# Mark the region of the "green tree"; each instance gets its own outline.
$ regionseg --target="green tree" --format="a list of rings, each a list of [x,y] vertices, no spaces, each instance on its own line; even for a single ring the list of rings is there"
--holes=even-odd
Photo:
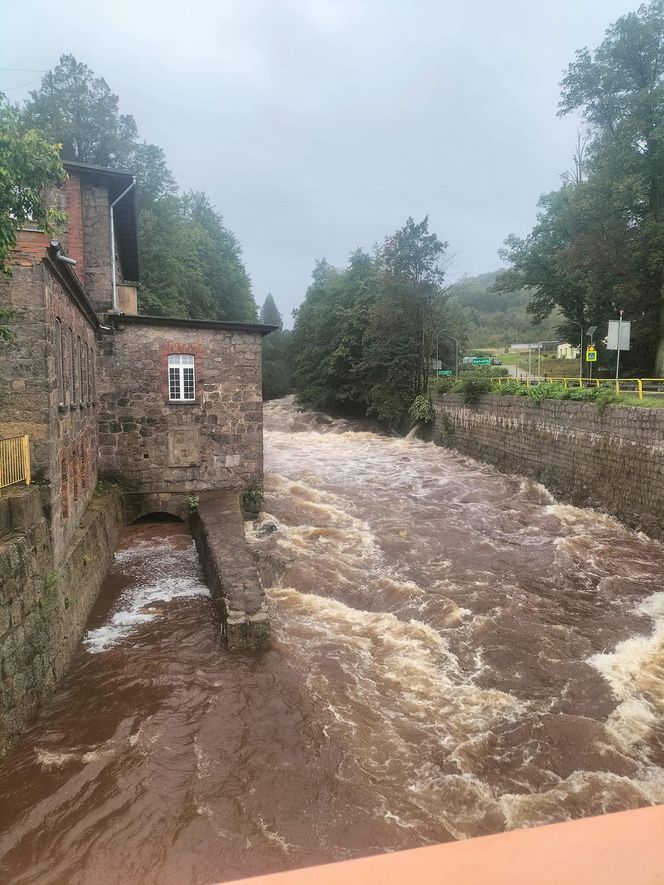
[[[277,326],[276,330],[263,338],[262,363],[263,399],[268,400],[282,397],[290,393],[292,388],[290,346],[291,333],[283,328],[283,323],[281,315],[271,294],[267,294],[260,312],[260,319],[263,324]]]
[[[283,329],[283,320],[271,293],[268,293],[261,309],[260,316],[260,321],[267,325],[275,325],[279,327],[279,329]]]
[[[324,260],[317,263],[305,300],[297,312],[293,335],[295,378],[299,402],[310,408],[369,415],[391,426],[399,424],[416,396],[427,388],[434,329],[451,328],[446,302],[450,292],[443,289],[444,270],[442,263],[446,245],[429,232],[427,218],[418,224],[409,218],[406,225],[386,240],[371,256],[361,250],[354,251],[345,270],[335,269]]]
[[[602,326],[622,308],[633,323],[634,349],[620,361],[629,371],[664,373],[664,54],[664,0],[655,0],[613,23],[596,52],[585,49],[578,52],[563,81],[560,114],[580,111],[588,129],[586,156],[577,157],[575,175],[568,176],[560,191],[541,198],[537,224],[527,239],[509,237],[505,254],[513,269],[498,282],[504,288],[530,287],[534,293],[531,311],[537,320],[558,306],[569,323],[561,327],[572,337],[575,322]]]
[[[29,222],[49,231],[52,223],[61,220],[61,216],[50,206],[46,193],[48,186],[64,182],[66,175],[59,157],[59,146],[51,142],[41,133],[33,129],[25,131],[21,129],[17,113],[6,104],[0,94],[0,266],[4,271],[9,253],[16,243],[16,230]]]
[[[95,76],[93,71],[84,64],[78,62],[73,55],[63,54],[55,68],[43,77],[39,89],[32,91],[23,111],[24,125],[40,130],[52,140],[61,143],[63,159],[118,169],[129,161],[132,156],[137,138],[137,126],[132,116],[119,114],[119,97],[113,93],[104,79]]]
[[[256,306],[237,240],[203,193],[194,192],[178,195],[177,185],[160,147],[139,140],[137,126],[132,116],[119,113],[119,100],[105,81],[71,55],[63,55],[55,69],[44,76],[39,89],[32,92],[22,111],[22,122],[25,127],[36,127],[61,144],[63,159],[130,171],[136,176],[138,184],[139,232],[142,264],[142,285],[139,295],[140,310],[151,314],[198,318],[252,321],[256,320]]]

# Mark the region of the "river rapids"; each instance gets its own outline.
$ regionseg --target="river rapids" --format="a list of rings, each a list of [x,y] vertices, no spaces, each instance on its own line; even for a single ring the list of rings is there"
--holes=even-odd
[[[191,539],[182,525],[142,524],[127,528],[75,659],[58,691],[0,766],[0,880],[9,883],[124,885],[205,883],[664,802],[664,547],[604,515],[557,503],[543,487],[423,442],[381,435],[351,422],[297,412],[289,399],[265,405],[266,509],[246,530],[258,559],[273,618],[273,648],[253,655],[225,652]]]

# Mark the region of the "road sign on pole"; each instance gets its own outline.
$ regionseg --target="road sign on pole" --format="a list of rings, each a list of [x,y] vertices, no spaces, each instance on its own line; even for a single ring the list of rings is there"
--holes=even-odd
[[[476,357],[472,359],[472,365],[478,365],[487,366],[491,364],[491,358]]]
[[[454,374],[453,370],[438,370],[437,373],[438,376],[451,376]]]
[[[597,361],[597,351],[595,347],[591,345],[589,345],[586,350],[586,362],[592,363]]]

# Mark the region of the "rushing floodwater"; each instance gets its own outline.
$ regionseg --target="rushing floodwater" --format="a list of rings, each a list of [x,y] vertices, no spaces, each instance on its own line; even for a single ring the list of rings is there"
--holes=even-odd
[[[0,768],[0,881],[11,883],[159,883],[203,883],[664,801],[664,548],[604,516],[556,503],[542,487],[423,443],[358,432],[344,422],[298,414],[284,401],[266,406],[266,513],[247,531],[261,562],[273,614],[274,648],[255,656],[224,652],[190,538],[180,525],[140,525],[127,529],[85,638],[63,685]]]

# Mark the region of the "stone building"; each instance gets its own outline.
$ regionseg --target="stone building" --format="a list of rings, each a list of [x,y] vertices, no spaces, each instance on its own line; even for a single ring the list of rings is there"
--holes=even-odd
[[[135,187],[131,174],[66,162],[68,179],[51,193],[52,202],[67,213],[67,225],[53,241],[40,229],[19,230],[8,276],[0,277],[0,306],[9,310],[15,339],[0,345],[0,440],[29,435],[33,484],[0,490],[0,756],[64,674],[113,556],[118,524],[156,510],[186,516],[188,496],[207,490],[226,497],[262,479],[261,339],[274,327],[256,324],[195,321],[136,315],[139,262]],[[236,646],[256,644],[267,636],[267,616],[260,592],[253,607],[230,619]],[[94,495],[99,477],[117,480],[120,492]],[[5,467],[6,455],[0,459],[0,487]]]
[[[118,481],[132,496],[129,516],[162,509],[182,515],[187,496],[205,490],[245,487],[262,479],[261,338],[273,327],[254,324],[136,316],[136,289],[139,271],[135,186],[131,174],[75,163],[65,163],[68,179],[51,197],[67,213],[67,226],[52,243],[41,230],[20,230],[12,263],[12,278],[4,284],[1,303],[11,309],[16,341],[0,352],[0,381],[3,391],[0,438],[25,433],[30,435],[33,475],[43,485],[51,511],[55,546],[59,558],[80,521],[99,477]]]

